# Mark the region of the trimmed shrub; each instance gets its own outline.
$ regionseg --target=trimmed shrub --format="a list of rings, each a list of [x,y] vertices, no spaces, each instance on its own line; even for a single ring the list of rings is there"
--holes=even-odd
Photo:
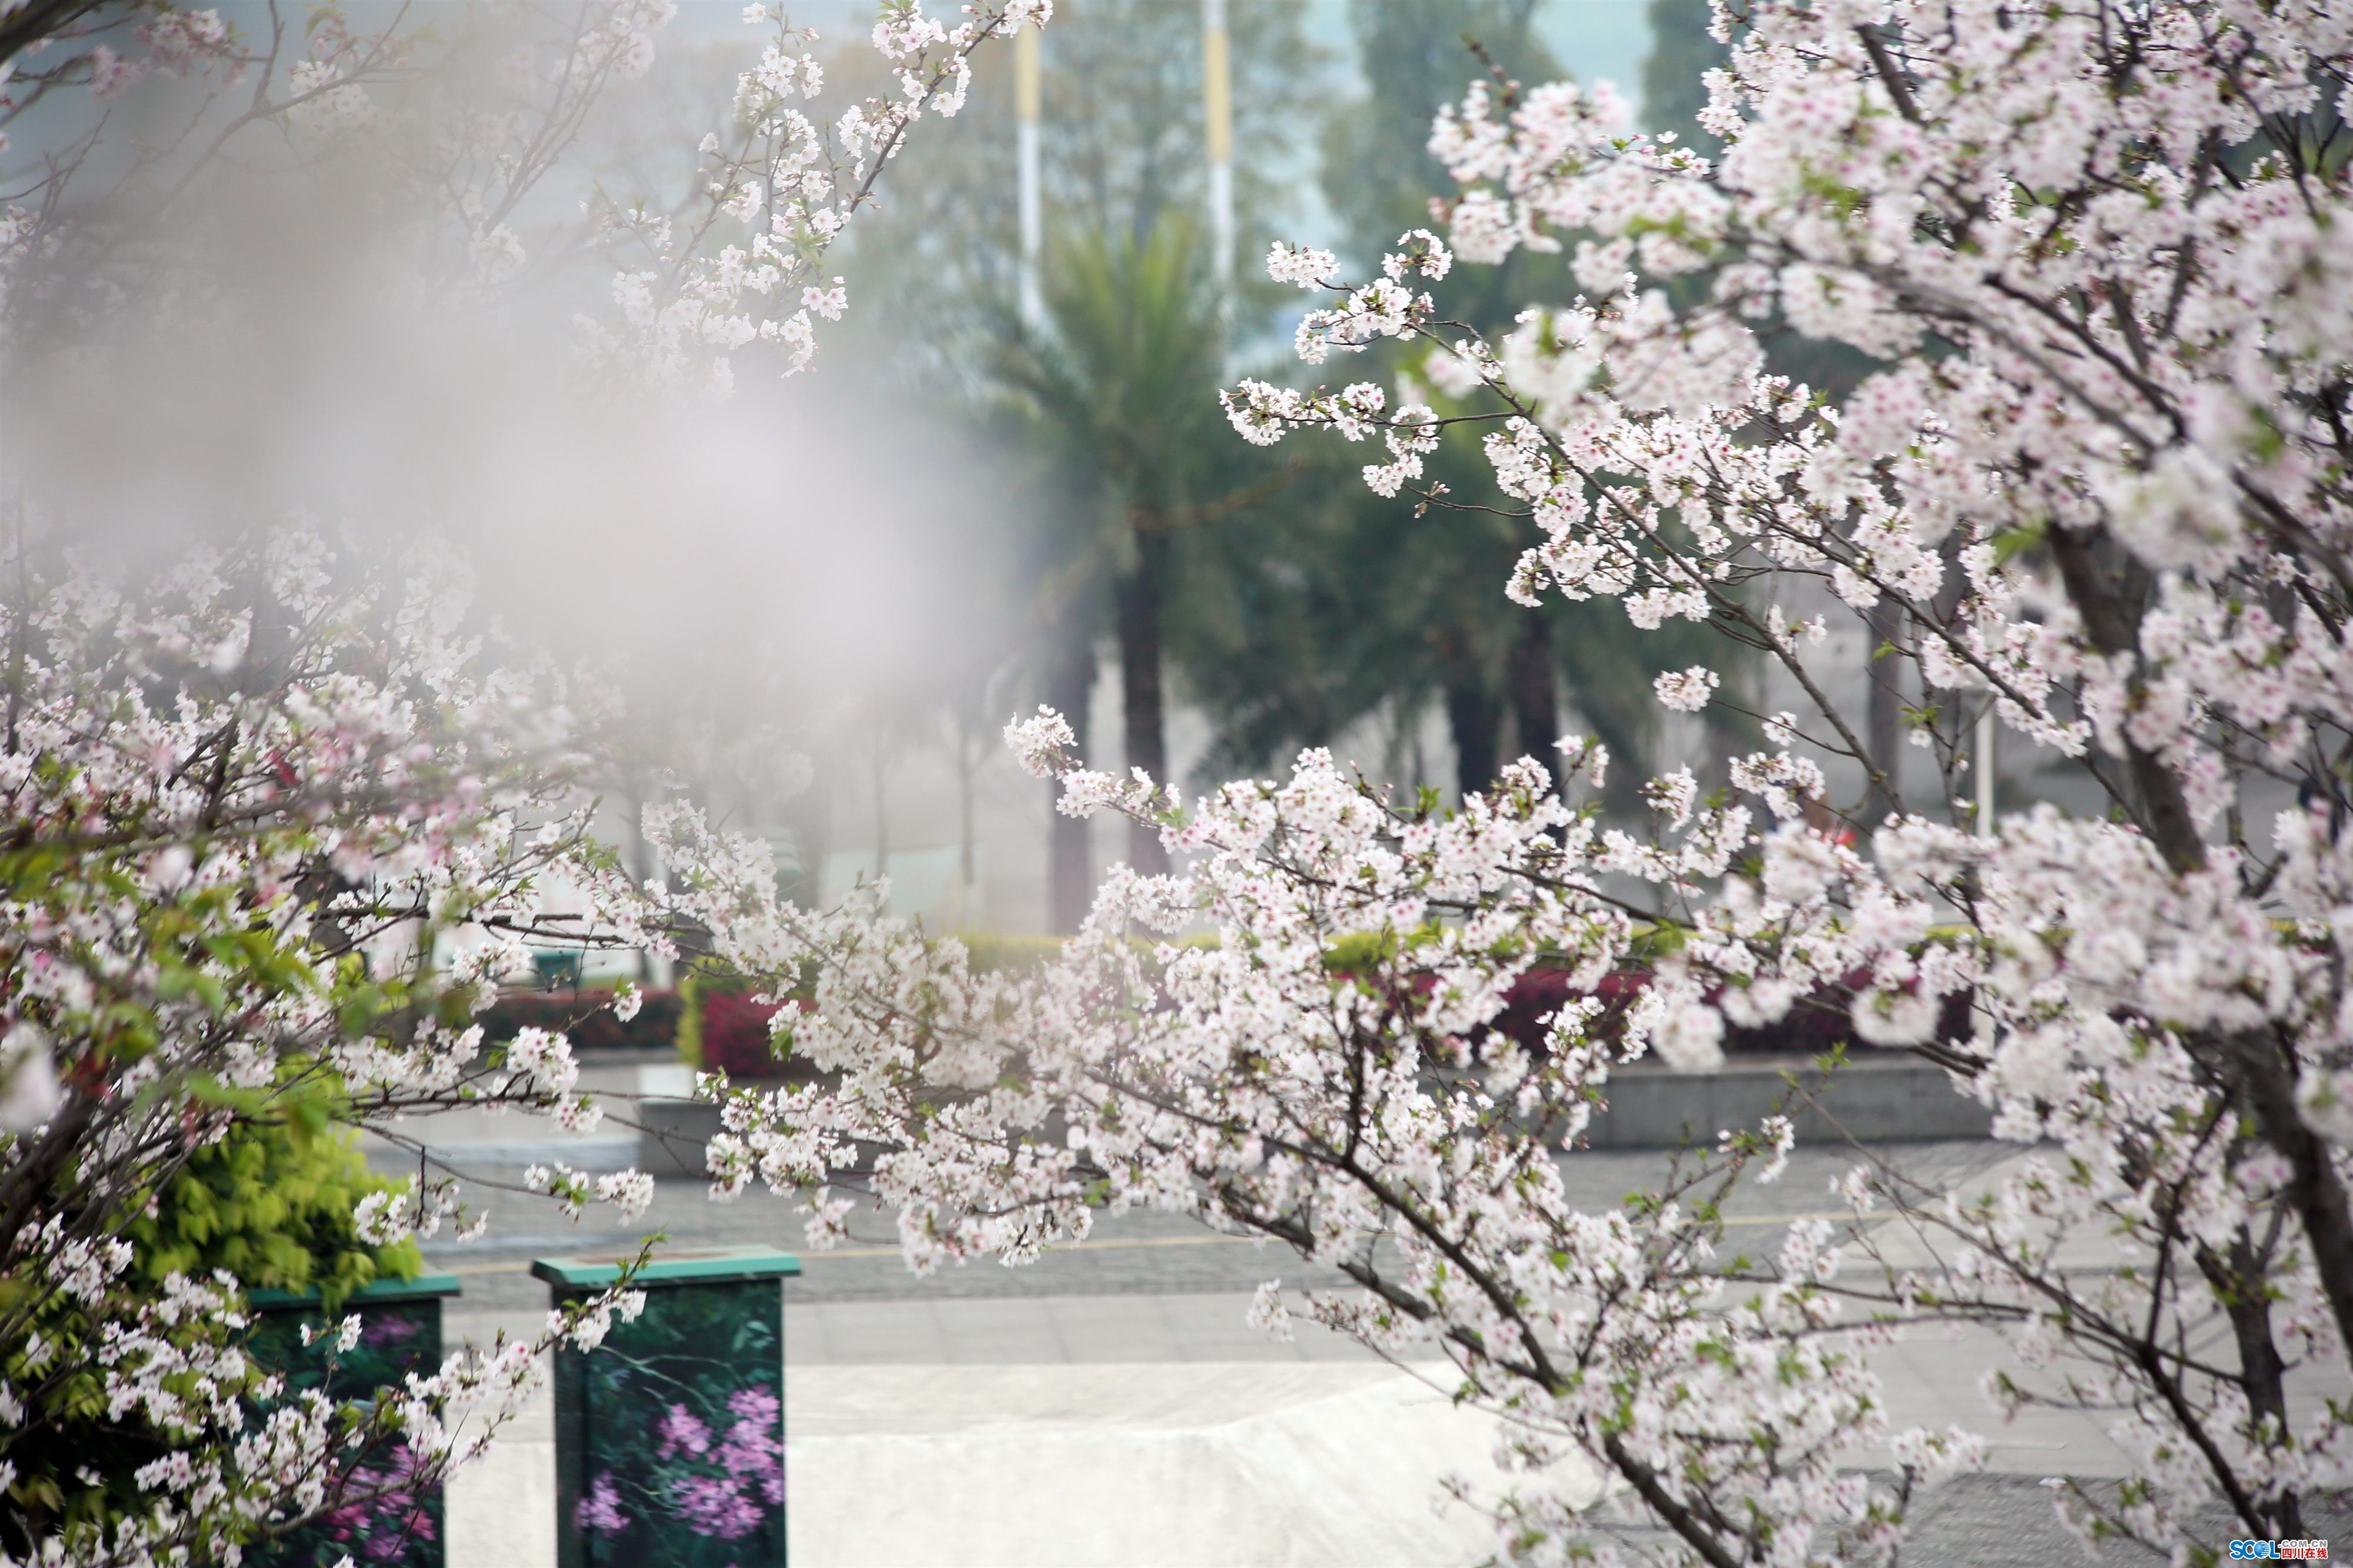
[[[787,1076],[787,1063],[775,1053],[768,1025],[777,1009],[775,1004],[756,1003],[742,991],[712,987],[700,991],[697,1000],[701,1028],[701,1066],[707,1070],[724,1070],[732,1079],[779,1079]]]

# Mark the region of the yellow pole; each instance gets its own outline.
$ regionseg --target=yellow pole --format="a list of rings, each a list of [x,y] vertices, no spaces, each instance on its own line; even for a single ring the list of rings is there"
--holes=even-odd
[[[1204,102],[1211,229],[1213,274],[1222,298],[1230,298],[1234,270],[1235,225],[1231,169],[1231,91],[1226,0],[1203,0]]]
[[[1042,242],[1042,201],[1040,186],[1040,117],[1041,100],[1040,32],[1035,26],[1023,27],[1016,36],[1019,249],[1019,310],[1024,327],[1033,332],[1042,329],[1044,314],[1039,279]]]

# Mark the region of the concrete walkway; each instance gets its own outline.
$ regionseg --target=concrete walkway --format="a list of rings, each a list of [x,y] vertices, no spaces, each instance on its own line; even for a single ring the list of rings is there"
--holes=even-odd
[[[786,1361],[790,1548],[795,1567],[1134,1568],[1425,1568],[1477,1563],[1493,1550],[1487,1522],[1443,1499],[1438,1478],[1457,1474],[1485,1489],[1507,1483],[1493,1464],[1497,1423],[1453,1406],[1441,1391],[1447,1370],[1401,1371],[1307,1323],[1290,1344],[1265,1340],[1244,1323],[1248,1297],[1131,1297],[828,1304],[787,1309]],[[449,1568],[542,1568],[555,1561],[552,1407],[544,1394],[448,1493]],[[451,1313],[451,1336],[529,1330],[528,1316]],[[1562,1480],[1581,1500],[1599,1496],[1599,1481],[1577,1465]]]
[[[1442,1500],[1439,1479],[1451,1472],[1494,1488],[1493,1423],[1451,1404],[1422,1380],[1303,1321],[1290,1342],[1269,1342],[1245,1321],[1251,1288],[1267,1277],[1338,1286],[1282,1251],[1212,1236],[1173,1215],[1108,1216],[1091,1241],[1015,1270],[981,1261],[922,1281],[905,1272],[884,1216],[860,1214],[850,1247],[805,1258],[806,1274],[786,1287],[785,1355],[794,1568],[986,1568],[1001,1563],[1129,1568],[1324,1563],[1473,1564],[1493,1551],[1486,1523]],[[450,1340],[536,1331],[546,1310],[545,1289],[523,1272],[530,1255],[606,1247],[659,1226],[674,1247],[758,1242],[796,1249],[799,1228],[787,1205],[763,1194],[713,1205],[699,1182],[662,1182],[651,1212],[618,1236],[608,1214],[572,1226],[513,1186],[529,1122],[485,1118],[433,1126],[433,1139],[486,1179],[470,1192],[494,1222],[482,1244],[427,1243],[434,1265],[459,1272],[467,1287],[446,1320]],[[2040,1412],[2001,1426],[1977,1391],[1984,1373],[2009,1360],[1991,1335],[1921,1330],[1876,1352],[1894,1426],[1961,1425],[1991,1439],[1991,1476],[1951,1494],[1940,1540],[1906,1560],[1936,1564],[1984,1561],[1976,1542],[2038,1540],[2053,1528],[2041,1477],[2118,1475],[2123,1461],[2093,1418]],[[449,1568],[553,1568],[555,1553],[552,1411],[543,1396],[449,1492]],[[1783,1183],[1735,1194],[1730,1220],[1741,1246],[1770,1250],[1792,1215],[1828,1209],[1827,1182],[1851,1156],[1801,1146]],[[1662,1176],[1665,1155],[1593,1152],[1563,1163],[1574,1200],[1597,1208]],[[1971,1190],[2020,1152],[1991,1143],[1904,1145],[1903,1165],[1937,1188]],[[1600,1487],[1582,1469],[1565,1479],[1573,1495],[1597,1497]]]
[[[1511,1484],[1493,1464],[1495,1423],[1447,1402],[1443,1367],[1400,1371],[1307,1322],[1289,1343],[1269,1341],[1246,1325],[1247,1295],[1128,1295],[1092,1298],[934,1299],[788,1305],[786,1348],[791,1548],[795,1568],[890,1568],[1101,1565],[1144,1568],[1476,1563],[1492,1550],[1485,1522],[1441,1499],[1438,1478],[1458,1473],[1482,1489]],[[1976,1384],[2001,1354],[1990,1334],[1910,1331],[1876,1354],[1895,1426],[1962,1425],[1989,1436],[1991,1472],[2029,1480],[2063,1470],[2083,1478],[2121,1475],[2124,1459],[2091,1418],[2037,1411],[2007,1426],[1990,1422]],[[450,1568],[544,1568],[555,1560],[551,1410],[544,1397],[449,1494]],[[451,1336],[530,1330],[534,1315],[453,1312]],[[1581,1468],[1563,1479],[1573,1494],[1598,1498],[1601,1486]]]

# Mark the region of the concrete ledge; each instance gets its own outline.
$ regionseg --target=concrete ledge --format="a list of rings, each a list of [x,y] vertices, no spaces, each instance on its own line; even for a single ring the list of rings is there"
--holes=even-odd
[[[1908,1056],[1891,1053],[1855,1058],[1839,1069],[1815,1106],[1790,1090],[1785,1074],[1810,1087],[1818,1079],[1810,1057],[1732,1058],[1715,1073],[1681,1074],[1649,1060],[1613,1070],[1608,1085],[1608,1108],[1595,1115],[1587,1133],[1592,1148],[1603,1150],[1658,1149],[1714,1142],[1718,1130],[1751,1128],[1786,1100],[1800,1142],[1837,1141],[1842,1134],[1871,1142],[1988,1138],[1992,1112],[1956,1090],[1946,1070]],[[639,1167],[658,1176],[705,1176],[704,1146],[722,1128],[717,1106],[687,1100],[648,1100],[638,1108]]]
[[[1800,1143],[1837,1141],[1842,1135],[1873,1142],[1988,1138],[1992,1111],[1958,1093],[1946,1070],[1908,1056],[1891,1054],[1857,1057],[1837,1070],[1814,1105],[1788,1087],[1788,1076],[1806,1089],[1819,1081],[1810,1057],[1732,1058],[1715,1073],[1681,1074],[1649,1060],[1613,1070],[1608,1087],[1608,1108],[1595,1116],[1587,1132],[1591,1147],[1604,1150],[1672,1148],[1685,1142],[1712,1145],[1719,1130],[1751,1128],[1784,1101]]]
[[[1160,1568],[1466,1568],[1495,1550],[1488,1522],[1461,1508],[1445,1506],[1438,1478],[1459,1473],[1489,1492],[1527,1482],[1493,1460],[1502,1426],[1493,1416],[1450,1404],[1451,1367],[1425,1368],[1429,1381],[1376,1362],[1345,1364],[907,1365],[793,1367],[786,1375],[789,1552],[796,1568],[897,1568],[936,1563],[969,1568],[1085,1568],[1141,1563]],[[557,1555],[552,1404],[543,1390],[448,1490],[449,1568],[555,1568]],[[1578,1505],[1602,1495],[1602,1480],[1573,1456],[1546,1479]]]
[[[707,1179],[706,1144],[723,1129],[718,1105],[687,1100],[647,1099],[635,1107],[634,1116],[639,1126],[637,1151],[637,1167],[655,1176]]]

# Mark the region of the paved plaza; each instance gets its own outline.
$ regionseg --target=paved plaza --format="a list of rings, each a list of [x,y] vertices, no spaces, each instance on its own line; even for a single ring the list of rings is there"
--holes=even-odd
[[[918,1280],[902,1263],[885,1215],[860,1213],[849,1246],[807,1253],[789,1203],[756,1190],[722,1205],[692,1180],[662,1181],[648,1216],[626,1228],[593,1210],[575,1227],[541,1199],[489,1184],[521,1178],[495,1129],[480,1127],[467,1148],[493,1229],[481,1243],[430,1247],[432,1261],[466,1282],[447,1320],[453,1338],[533,1331],[547,1307],[545,1288],[524,1272],[531,1256],[613,1250],[656,1228],[677,1248],[761,1243],[802,1252],[805,1274],[787,1284],[785,1331],[793,1561],[797,1568],[1309,1565],[1431,1567],[1478,1563],[1488,1551],[1485,1525],[1440,1497],[1441,1473],[1494,1483],[1492,1423],[1446,1400],[1442,1368],[1397,1368],[1307,1322],[1278,1343],[1244,1321],[1260,1281],[1336,1285],[1291,1256],[1151,1213],[1105,1218],[1091,1240],[1018,1269],[981,1261]],[[2116,1477],[2123,1461],[2093,1420],[2045,1413],[1999,1425],[1977,1391],[2000,1353],[1990,1336],[1917,1330],[1876,1353],[1895,1426],[1965,1424],[1992,1440],[1989,1471],[1943,1490],[1925,1506],[1906,1564],[2068,1562],[2081,1555],[2052,1518],[2044,1476]],[[540,1568],[554,1556],[553,1433],[544,1396],[449,1496],[450,1568]],[[1827,1182],[1849,1159],[1801,1149],[1778,1184],[1739,1191],[1729,1206],[1733,1231],[1769,1248],[1791,1215],[1830,1210]],[[1662,1152],[1580,1153],[1564,1165],[1578,1203],[1604,1205],[1665,1173]],[[1905,1145],[1889,1151],[1910,1175],[1948,1187],[1985,1174],[2017,1149],[1977,1142]],[[1566,1483],[1595,1499],[1596,1517],[1641,1535],[1594,1477],[1578,1472]]]

